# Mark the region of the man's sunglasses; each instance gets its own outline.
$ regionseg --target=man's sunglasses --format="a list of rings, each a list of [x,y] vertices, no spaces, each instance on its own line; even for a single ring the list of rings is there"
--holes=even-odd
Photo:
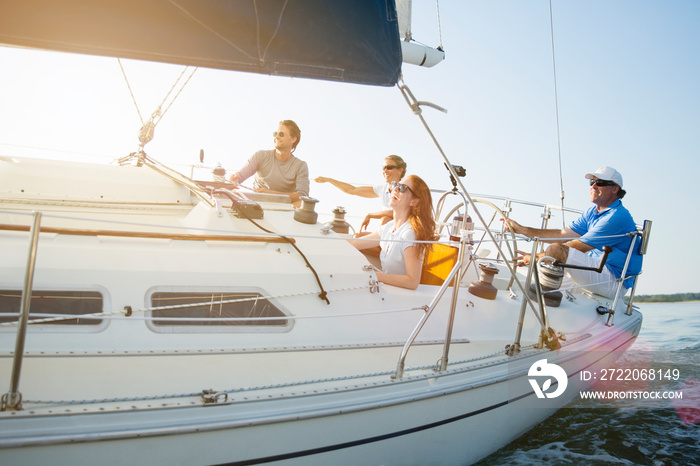
[[[391,186],[391,190],[393,190],[398,187],[399,191],[399,192],[403,193],[407,190],[409,190],[413,195],[417,197],[416,193],[407,185],[402,183],[399,183],[395,181],[392,181],[390,185]]]
[[[613,186],[617,184],[612,181],[607,180],[603,180],[597,179],[599,180],[590,180],[590,186],[591,186],[595,185],[600,187],[609,186]]]
[[[284,138],[285,134],[283,131],[278,131],[280,132],[275,131],[274,133],[273,131],[273,137],[277,137]]]
[[[382,167],[382,169],[383,171],[396,169],[398,167],[394,165],[386,165]]]

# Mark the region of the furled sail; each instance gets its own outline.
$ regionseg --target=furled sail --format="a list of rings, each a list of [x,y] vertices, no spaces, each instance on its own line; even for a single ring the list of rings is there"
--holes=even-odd
[[[441,48],[435,48],[413,41],[412,24],[412,0],[396,0],[396,4],[399,26],[399,34],[401,39],[401,43],[403,62],[426,67],[432,67],[444,60],[445,54]]]
[[[390,86],[396,83],[401,71],[402,49],[394,0],[198,0],[3,0],[0,4],[0,44],[106,56],[111,56],[268,74]]]

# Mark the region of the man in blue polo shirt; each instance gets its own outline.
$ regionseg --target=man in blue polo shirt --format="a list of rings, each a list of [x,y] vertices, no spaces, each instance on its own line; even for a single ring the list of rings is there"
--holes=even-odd
[[[627,233],[636,231],[636,224],[627,209],[622,205],[621,200],[626,193],[622,188],[623,184],[622,176],[614,168],[605,166],[592,173],[587,173],[584,177],[590,180],[590,200],[594,204],[568,227],[561,230],[555,229],[541,229],[525,227],[510,219],[505,219],[506,227],[515,233],[531,237],[537,237],[551,243],[545,251],[537,255],[537,259],[545,255],[552,257],[560,262],[597,268],[603,255],[602,246],[610,246],[612,250],[602,272],[565,268],[566,276],[585,289],[610,298],[614,297],[617,287],[617,281],[621,276],[628,253],[633,241],[635,249],[632,254],[626,275],[636,275],[641,271],[642,256],[638,254],[641,241],[635,236],[626,236]],[[522,256],[516,258],[519,266],[528,265],[530,261],[530,255],[521,251],[516,252]],[[625,279],[623,293],[633,286],[635,277]]]

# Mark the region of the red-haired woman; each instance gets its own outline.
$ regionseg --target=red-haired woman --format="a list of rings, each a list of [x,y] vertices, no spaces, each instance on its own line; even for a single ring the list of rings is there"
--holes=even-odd
[[[435,222],[433,214],[431,193],[426,183],[417,175],[410,175],[397,182],[392,182],[389,206],[393,212],[393,220],[383,225],[376,231],[360,239],[352,240],[351,243],[359,250],[381,245],[380,257],[382,270],[377,272],[377,278],[384,283],[410,289],[416,289],[420,280],[423,255],[427,244],[415,242],[435,240]]]

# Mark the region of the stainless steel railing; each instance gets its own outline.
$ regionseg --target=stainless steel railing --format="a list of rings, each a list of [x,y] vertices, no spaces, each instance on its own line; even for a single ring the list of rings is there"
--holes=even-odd
[[[27,325],[30,308],[34,274],[40,229],[40,224],[42,215],[41,212],[33,212],[33,222],[30,231],[30,242],[21,301],[21,307],[20,318],[17,333],[10,388],[9,392],[3,395],[0,401],[0,411],[13,410],[22,410],[22,396],[19,390],[19,384],[25,344]]]

